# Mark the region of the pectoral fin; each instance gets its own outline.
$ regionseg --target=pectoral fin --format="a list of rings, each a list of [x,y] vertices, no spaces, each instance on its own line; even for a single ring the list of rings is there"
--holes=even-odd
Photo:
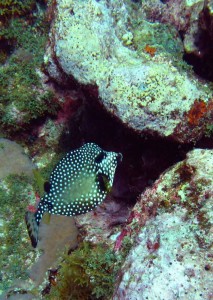
[[[110,181],[108,177],[108,176],[102,173],[99,173],[97,176],[97,180],[99,184],[100,189],[103,191],[108,193],[111,192],[112,188],[111,183],[110,185]]]

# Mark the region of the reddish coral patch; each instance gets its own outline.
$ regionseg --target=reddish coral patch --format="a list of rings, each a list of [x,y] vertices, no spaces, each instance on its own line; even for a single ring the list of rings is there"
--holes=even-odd
[[[35,198],[36,202],[35,200],[35,205],[28,205],[27,207],[27,211],[34,213],[37,211],[37,207],[40,201],[40,198],[37,192],[35,194]]]
[[[34,213],[35,213],[37,209],[36,208],[34,205],[28,205],[27,207],[27,211]]]
[[[157,49],[156,48],[151,46],[147,44],[144,49],[144,51],[150,55],[152,57],[154,57],[155,54]]]
[[[151,253],[157,251],[159,249],[160,245],[160,236],[158,236],[156,241],[154,242],[152,242],[149,238],[147,241],[147,247],[150,253],[151,251]]]
[[[206,103],[202,100],[195,100],[195,101],[193,105],[188,114],[188,120],[189,124],[194,125],[195,125],[199,124],[200,120],[205,114],[207,112],[207,108]]]

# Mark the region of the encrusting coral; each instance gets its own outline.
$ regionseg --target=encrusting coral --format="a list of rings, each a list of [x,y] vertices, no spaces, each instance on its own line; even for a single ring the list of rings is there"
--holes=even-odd
[[[121,269],[117,284],[113,299],[128,299],[139,300],[138,295],[140,295],[140,299],[173,299],[182,298],[187,300],[196,299],[210,299],[212,294],[212,249],[213,233],[212,229],[213,223],[212,207],[213,195],[213,171],[212,167],[213,155],[213,150],[195,149],[187,154],[187,158],[183,161],[178,163],[166,171],[160,177],[155,183],[142,194],[138,202],[135,206],[130,216],[128,225],[124,228],[126,236],[135,242],[124,264]],[[122,240],[117,240],[116,244],[118,249],[122,247]],[[122,237],[122,231],[120,237]]]

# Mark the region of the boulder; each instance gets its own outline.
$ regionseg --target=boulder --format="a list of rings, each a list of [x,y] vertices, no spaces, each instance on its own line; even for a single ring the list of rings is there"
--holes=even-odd
[[[24,174],[30,177],[33,177],[33,169],[35,169],[35,166],[30,159],[24,152],[24,148],[20,145],[15,142],[12,141],[4,138],[0,138],[0,178],[1,180],[12,174],[15,174],[19,175]]]
[[[213,271],[212,262],[213,220],[212,207],[213,209],[213,150],[208,150],[197,149],[188,153],[186,160],[178,163],[162,174],[152,187],[147,189],[141,196],[140,200],[135,206],[132,213],[133,217],[129,225],[124,229],[128,237],[134,240],[133,246],[121,269],[113,299],[116,300],[121,299],[142,300],[148,299],[152,300],[157,299],[161,300],[166,299],[183,299],[187,300],[196,299],[211,299],[213,293],[212,282],[212,275]]]
[[[133,17],[127,4],[122,1],[97,1],[93,0],[81,1],[59,0],[54,9],[55,13],[45,59],[46,69],[50,77],[59,83],[72,82],[90,90],[91,86],[97,88],[97,101],[101,102],[107,110],[124,124],[141,135],[145,134],[169,138],[182,143],[193,142],[200,139],[213,116],[212,110],[213,104],[212,93],[207,84],[200,82],[179,56],[182,50],[180,46],[181,42],[177,32],[173,39],[178,40],[177,45],[180,49],[172,53],[160,45],[161,38],[157,39],[158,43],[153,46],[148,44],[150,35],[157,36],[161,29],[161,36],[171,36],[170,28],[154,26],[144,19],[140,21],[144,26],[138,26],[144,34],[140,34],[127,22]],[[138,36],[143,40],[144,48],[138,47]],[[149,26],[149,32],[145,35],[145,26]],[[142,12],[141,18],[145,18]]]

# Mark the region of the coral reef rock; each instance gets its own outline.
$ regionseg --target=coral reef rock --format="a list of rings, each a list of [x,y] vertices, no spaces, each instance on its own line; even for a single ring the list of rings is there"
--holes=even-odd
[[[149,188],[143,193],[139,202],[135,205],[134,212],[134,218],[128,226],[128,232],[132,232],[135,238],[135,243],[121,269],[113,299],[149,300],[178,299],[190,300],[193,299],[212,299],[213,295],[213,269],[212,260],[213,254],[212,250],[213,232],[213,150],[207,150],[197,149],[188,153],[186,160],[178,163],[161,175],[151,188]],[[154,210],[152,214],[149,211]]]
[[[13,174],[17,174],[19,175],[23,173],[29,176],[33,176],[33,172],[31,171],[36,168],[24,152],[24,149],[18,144],[17,143],[4,138],[0,138],[0,179],[5,179],[8,175]]]
[[[153,0],[143,2],[142,7],[146,13],[148,18],[154,21],[158,21],[166,23],[175,26],[178,31],[182,33],[183,38],[183,42],[184,48],[187,53],[193,52],[199,56],[201,55],[199,45],[199,37],[202,31],[206,31],[206,36],[213,37],[213,32],[211,24],[213,24],[213,8],[212,10],[213,1],[193,0],[188,1],[176,0],[167,1]]]
[[[151,35],[156,36],[159,31],[158,27],[149,24],[149,32],[143,35],[145,25],[140,27],[142,32],[136,34],[129,21],[133,19],[132,11],[124,1],[96,1],[92,0],[82,1],[59,0],[54,8],[55,13],[45,59],[45,65],[50,77],[60,83],[64,83],[65,78],[78,83],[88,88],[97,87],[99,99],[108,111],[121,120],[125,125],[139,133],[171,138],[182,143],[198,140],[204,134],[205,124],[212,118],[212,94],[207,85],[199,82],[188,67],[182,60],[181,55],[178,59],[177,54],[172,54],[159,44],[151,46],[146,43],[146,38]],[[141,49],[135,43],[141,38],[145,47]],[[182,44],[177,31],[174,39],[178,40],[177,44]],[[171,34],[164,26],[164,36]],[[141,23],[145,13],[141,12]],[[202,110],[196,107],[202,105]]]

